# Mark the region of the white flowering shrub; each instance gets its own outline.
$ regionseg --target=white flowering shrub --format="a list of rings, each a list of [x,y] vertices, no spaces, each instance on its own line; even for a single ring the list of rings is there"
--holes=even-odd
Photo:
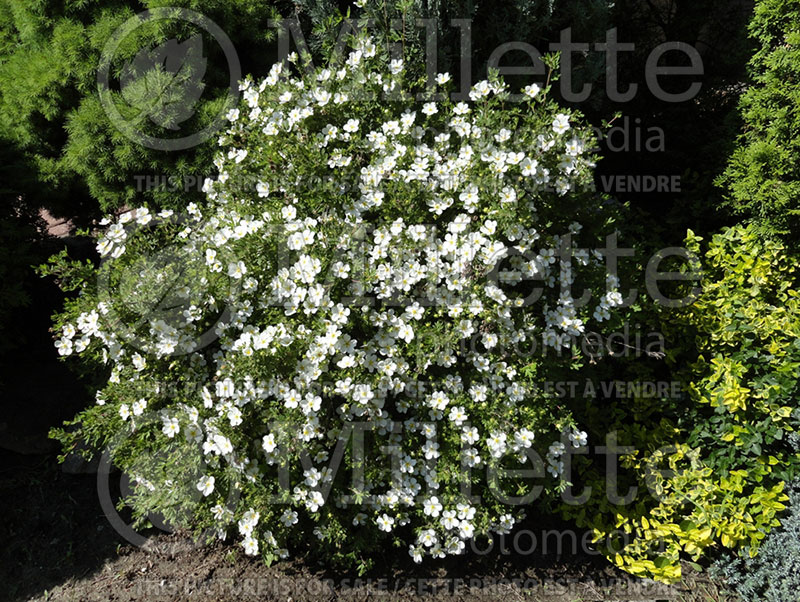
[[[58,352],[97,360],[105,370],[96,405],[76,417],[77,429],[59,433],[69,450],[79,437],[100,448],[111,444],[114,461],[138,480],[130,501],[141,516],[154,509],[203,533],[229,539],[271,562],[306,540],[337,558],[368,565],[368,551],[391,543],[404,546],[415,560],[462,553],[473,536],[509,532],[529,505],[564,488],[562,457],[568,446],[586,446],[586,435],[562,403],[539,385],[569,375],[576,338],[610,318],[622,300],[599,252],[614,217],[592,190],[591,130],[547,97],[549,88],[526,87],[526,102],[512,103],[501,79],[477,82],[467,103],[448,100],[450,76],[440,73],[428,99],[415,100],[401,60],[390,60],[367,39],[360,39],[345,61],[315,71],[277,64],[263,82],[243,81],[244,105],[229,112],[230,128],[218,140],[217,177],[206,181],[207,206],[190,206],[185,217],[139,209],[112,223],[97,246],[104,262],[98,269],[78,265],[71,274],[88,282],[59,321]],[[539,478],[532,483],[504,470],[533,467]]]

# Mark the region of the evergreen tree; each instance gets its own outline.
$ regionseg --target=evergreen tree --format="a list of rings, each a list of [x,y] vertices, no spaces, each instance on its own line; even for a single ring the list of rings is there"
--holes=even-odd
[[[756,221],[767,234],[796,234],[800,225],[800,91],[800,0],[758,0],[749,28],[751,37],[758,43],[757,49],[749,63],[750,83],[741,98],[740,109],[743,126],[737,147],[731,156],[727,168],[717,182],[726,188],[728,204],[739,214]]]

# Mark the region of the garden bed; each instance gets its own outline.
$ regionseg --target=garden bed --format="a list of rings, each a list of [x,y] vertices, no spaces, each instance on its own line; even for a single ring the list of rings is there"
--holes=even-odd
[[[554,602],[612,600],[736,601],[734,596],[726,593],[707,576],[684,566],[684,580],[674,587],[634,578],[615,568],[598,555],[504,555],[499,550],[482,556],[474,555],[417,566],[400,550],[388,550],[370,573],[363,576],[332,572],[301,557],[269,567],[223,543],[199,550],[184,536],[152,530],[147,550],[132,547],[117,534],[105,518],[96,493],[96,475],[65,475],[51,455],[20,455],[5,450],[0,453],[0,509],[4,518],[2,529],[6,544],[0,554],[0,578],[3,600],[200,600],[399,600],[434,598],[438,600],[545,600]],[[542,524],[526,526],[541,529]]]

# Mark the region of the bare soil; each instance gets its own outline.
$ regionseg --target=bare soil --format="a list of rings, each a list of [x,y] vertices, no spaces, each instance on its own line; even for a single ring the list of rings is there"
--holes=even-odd
[[[446,601],[487,600],[546,600],[556,602],[600,600],[735,600],[706,577],[687,568],[685,582],[671,587],[633,578],[615,569],[601,557],[586,554],[512,555],[498,549],[483,555],[476,554],[420,566],[413,564],[404,550],[387,549],[382,558],[376,558],[376,568],[364,576],[331,571],[324,562],[310,560],[309,554],[268,568],[258,560],[244,556],[235,546],[219,544],[199,549],[186,536],[153,530],[144,549],[131,546],[109,525],[98,500],[95,475],[65,475],[52,455],[24,455],[0,450],[0,537],[5,544],[0,551],[0,600],[50,600],[101,601],[187,600],[198,601],[251,600],[311,601],[322,600],[409,600],[428,597]],[[541,529],[542,525],[528,524],[527,529]],[[549,529],[564,525],[545,525]]]

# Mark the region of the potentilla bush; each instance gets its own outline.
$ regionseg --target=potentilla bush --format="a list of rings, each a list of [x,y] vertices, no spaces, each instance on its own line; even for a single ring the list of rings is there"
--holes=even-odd
[[[509,102],[507,86],[497,77],[474,84],[467,103],[449,100],[450,75],[440,73],[432,90],[406,78],[402,60],[390,58],[366,38],[358,38],[348,56],[316,71],[296,59],[275,66],[265,80],[242,82],[244,104],[229,113],[230,129],[218,139],[217,177],[206,181],[207,207],[190,206],[185,217],[139,209],[110,224],[98,245],[103,265],[60,265],[61,277],[83,291],[57,320],[59,353],[98,363],[94,374],[105,375],[94,406],[78,415],[71,430],[57,433],[69,450],[81,439],[98,448],[109,446],[114,462],[137,480],[129,501],[140,516],[155,510],[208,536],[233,538],[248,553],[273,561],[306,540],[337,558],[368,566],[367,552],[390,543],[405,547],[414,560],[463,553],[471,537],[509,532],[535,497],[553,495],[565,487],[563,453],[588,444],[580,425],[540,383],[568,376],[579,336],[615,323],[622,299],[599,251],[613,223],[613,210],[592,191],[591,130],[548,98],[549,87],[527,86],[524,103]],[[505,469],[534,468],[534,484]],[[423,89],[428,96],[419,100],[406,91]]]

